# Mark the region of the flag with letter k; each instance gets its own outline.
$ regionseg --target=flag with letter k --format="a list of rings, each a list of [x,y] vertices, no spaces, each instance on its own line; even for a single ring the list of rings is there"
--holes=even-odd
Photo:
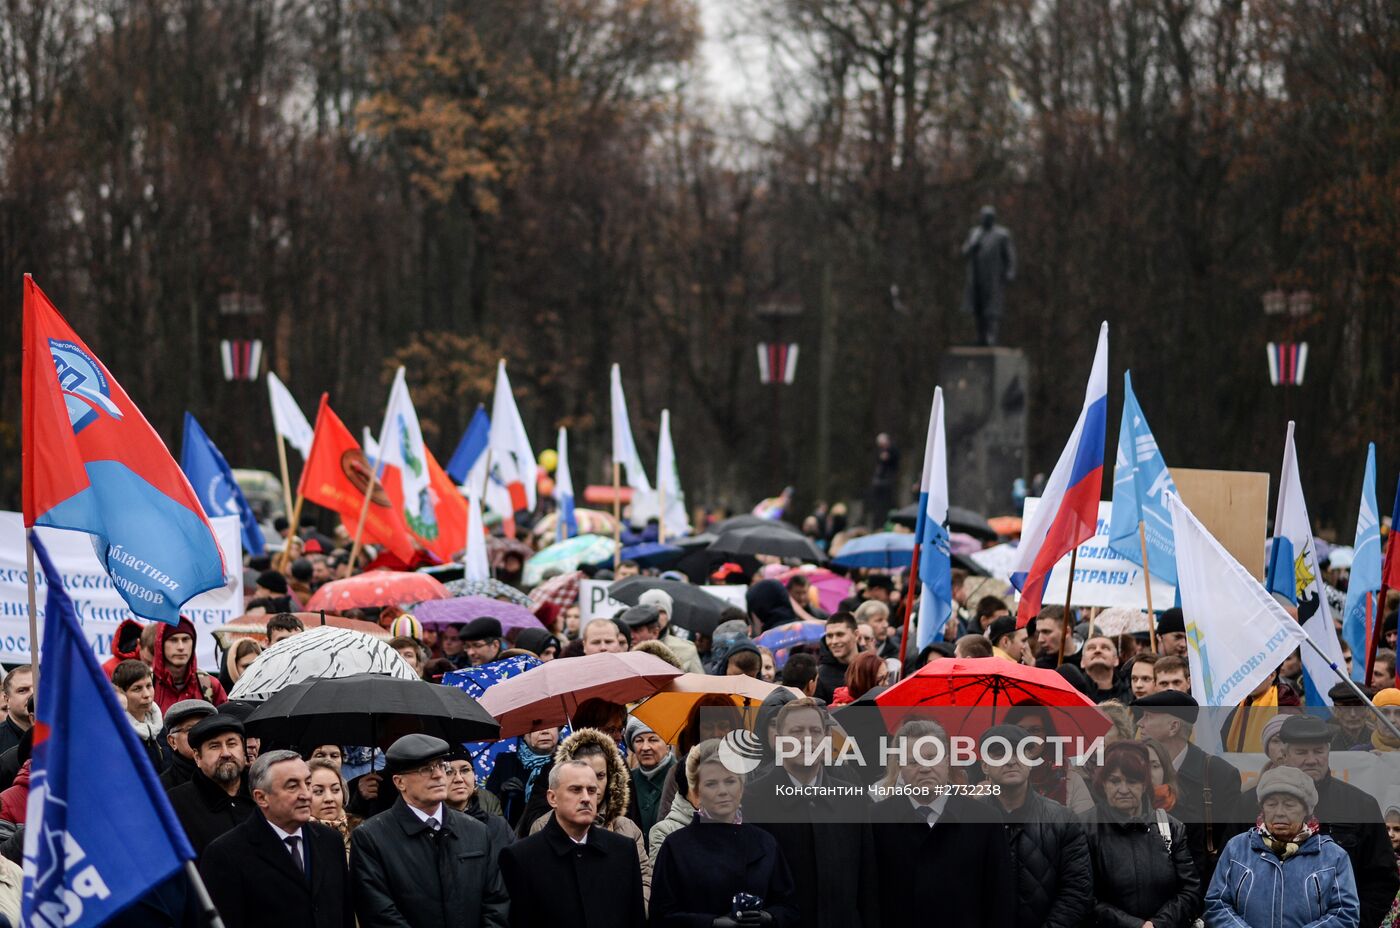
[[[149,760],[82,631],[58,573],[38,538],[30,535],[47,584],[47,593],[24,846],[22,924],[28,928],[88,928],[102,924],[176,872],[195,855]]]

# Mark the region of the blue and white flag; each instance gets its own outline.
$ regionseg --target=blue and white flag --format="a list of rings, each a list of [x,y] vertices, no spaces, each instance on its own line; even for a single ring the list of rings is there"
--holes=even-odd
[[[1268,591],[1212,536],[1173,492],[1164,495],[1173,521],[1179,567],[1179,589],[1185,621],[1193,698],[1202,706],[1234,706],[1243,700],[1254,688],[1267,679],[1288,654],[1304,642],[1305,633]]]
[[[1153,577],[1173,585],[1177,582],[1172,522],[1163,497],[1164,492],[1177,492],[1171,475],[1133,392],[1129,372],[1124,372],[1125,391],[1113,480],[1113,501],[1109,532],[1109,547],[1123,558],[1148,570]],[[1147,562],[1144,566],[1139,524],[1143,525],[1147,548]]]
[[[1267,589],[1283,596],[1297,607],[1298,619],[1308,636],[1321,652],[1321,656],[1309,647],[1302,650],[1306,704],[1310,707],[1333,705],[1327,693],[1338,677],[1333,667],[1345,667],[1328,601],[1322,587],[1322,575],[1299,476],[1294,437],[1295,422],[1289,421],[1274,520],[1274,533],[1267,571]]]
[[[36,534],[30,537],[47,583],[47,600],[24,841],[22,925],[90,928],[103,924],[194,859],[194,852],[144,749],[85,638],[59,574]]]
[[[920,488],[919,509],[916,525],[919,564],[918,571],[921,587],[916,645],[921,650],[931,643],[943,640],[945,626],[952,613],[951,558],[949,534],[947,529],[948,502],[946,448],[942,391],[940,386],[935,391],[928,430]]]
[[[480,492],[484,476],[485,460],[484,456],[488,445],[490,433],[490,419],[482,405],[478,405],[477,409],[445,468],[446,473],[460,486],[475,484],[476,492]],[[476,476],[474,482],[469,476],[475,470]]]
[[[207,516],[211,517],[236,515],[240,518],[243,549],[255,557],[264,553],[265,540],[256,516],[237,482],[227,461],[193,416],[187,411],[184,421],[181,466]]]
[[[562,427],[558,430],[554,496],[558,509],[558,517],[556,521],[556,540],[561,541],[578,535],[578,525],[575,513],[575,499],[568,454],[567,430]]]
[[[1354,655],[1352,673],[1353,680],[1364,684],[1369,682],[1366,678],[1366,662],[1361,656],[1367,653],[1367,638],[1369,630],[1367,619],[1369,598],[1372,621],[1379,616],[1380,608],[1376,600],[1382,585],[1382,565],[1377,498],[1375,444],[1369,443],[1354,542],[1354,553],[1347,593],[1343,623],[1343,635]]]

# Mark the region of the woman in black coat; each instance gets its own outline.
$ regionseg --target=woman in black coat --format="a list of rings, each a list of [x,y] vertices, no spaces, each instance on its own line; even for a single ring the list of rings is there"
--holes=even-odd
[[[670,835],[660,849],[653,874],[650,903],[650,925],[671,928],[733,928],[740,923],[774,928],[796,928],[799,921],[792,878],[775,839],[759,827],[741,822],[740,808],[743,792],[743,777],[727,769],[718,758],[719,740],[709,740],[693,748],[686,761],[689,786],[698,794],[699,807],[693,822]],[[734,920],[739,912],[756,912],[741,922]]]
[[[1094,874],[1094,924],[1106,928],[1188,928],[1203,910],[1203,888],[1188,849],[1184,824],[1151,806],[1152,782],[1148,748],[1140,743],[1124,741],[1109,746],[1091,784],[1096,807],[1084,817]]]

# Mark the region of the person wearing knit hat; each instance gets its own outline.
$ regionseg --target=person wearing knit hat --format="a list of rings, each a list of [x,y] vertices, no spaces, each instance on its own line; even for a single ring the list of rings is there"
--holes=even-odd
[[[645,836],[659,819],[660,803],[674,759],[671,749],[648,725],[630,714],[623,733],[629,753],[636,758],[637,764],[631,772],[632,789],[638,817],[637,822]]]
[[[1164,655],[1174,654],[1183,658],[1187,657],[1187,643],[1183,609],[1174,607],[1166,610],[1160,616],[1156,629],[1159,652]]]
[[[1389,687],[1376,692],[1373,702],[1383,716],[1400,728],[1400,689]],[[1381,752],[1389,752],[1400,751],[1400,742],[1386,726],[1377,723],[1371,737],[1371,749]]]
[[[1279,737],[1283,725],[1288,719],[1288,715],[1276,715],[1263,725],[1261,733],[1261,740],[1263,751],[1269,759],[1269,765],[1276,765],[1281,762],[1283,754],[1283,743]]]
[[[420,642],[423,640],[423,628],[422,623],[409,613],[403,613],[392,620],[387,630],[390,637],[395,638],[404,637],[413,639]]]
[[[1313,779],[1295,767],[1279,766],[1262,773],[1257,790],[1263,804],[1254,827],[1232,838],[1226,845],[1206,895],[1204,919],[1208,925],[1258,925],[1285,926],[1378,924],[1364,921],[1353,865],[1346,851],[1325,831],[1313,813],[1320,799]]]

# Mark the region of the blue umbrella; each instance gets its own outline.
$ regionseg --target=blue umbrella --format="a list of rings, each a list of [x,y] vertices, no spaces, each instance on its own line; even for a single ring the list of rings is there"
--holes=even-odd
[[[667,566],[675,561],[685,553],[684,549],[670,545],[662,544],[652,541],[623,547],[620,556],[621,560],[625,561],[629,560],[634,561],[641,567]],[[610,559],[607,566],[611,566]]]
[[[882,532],[855,538],[845,543],[832,563],[849,568],[870,568],[885,569],[907,567],[911,565],[916,536],[912,533]]]
[[[799,645],[812,643],[821,640],[825,633],[826,623],[818,621],[798,621],[779,626],[763,633],[755,639],[755,643],[773,652],[775,667],[781,669],[785,664],[792,648]]]

